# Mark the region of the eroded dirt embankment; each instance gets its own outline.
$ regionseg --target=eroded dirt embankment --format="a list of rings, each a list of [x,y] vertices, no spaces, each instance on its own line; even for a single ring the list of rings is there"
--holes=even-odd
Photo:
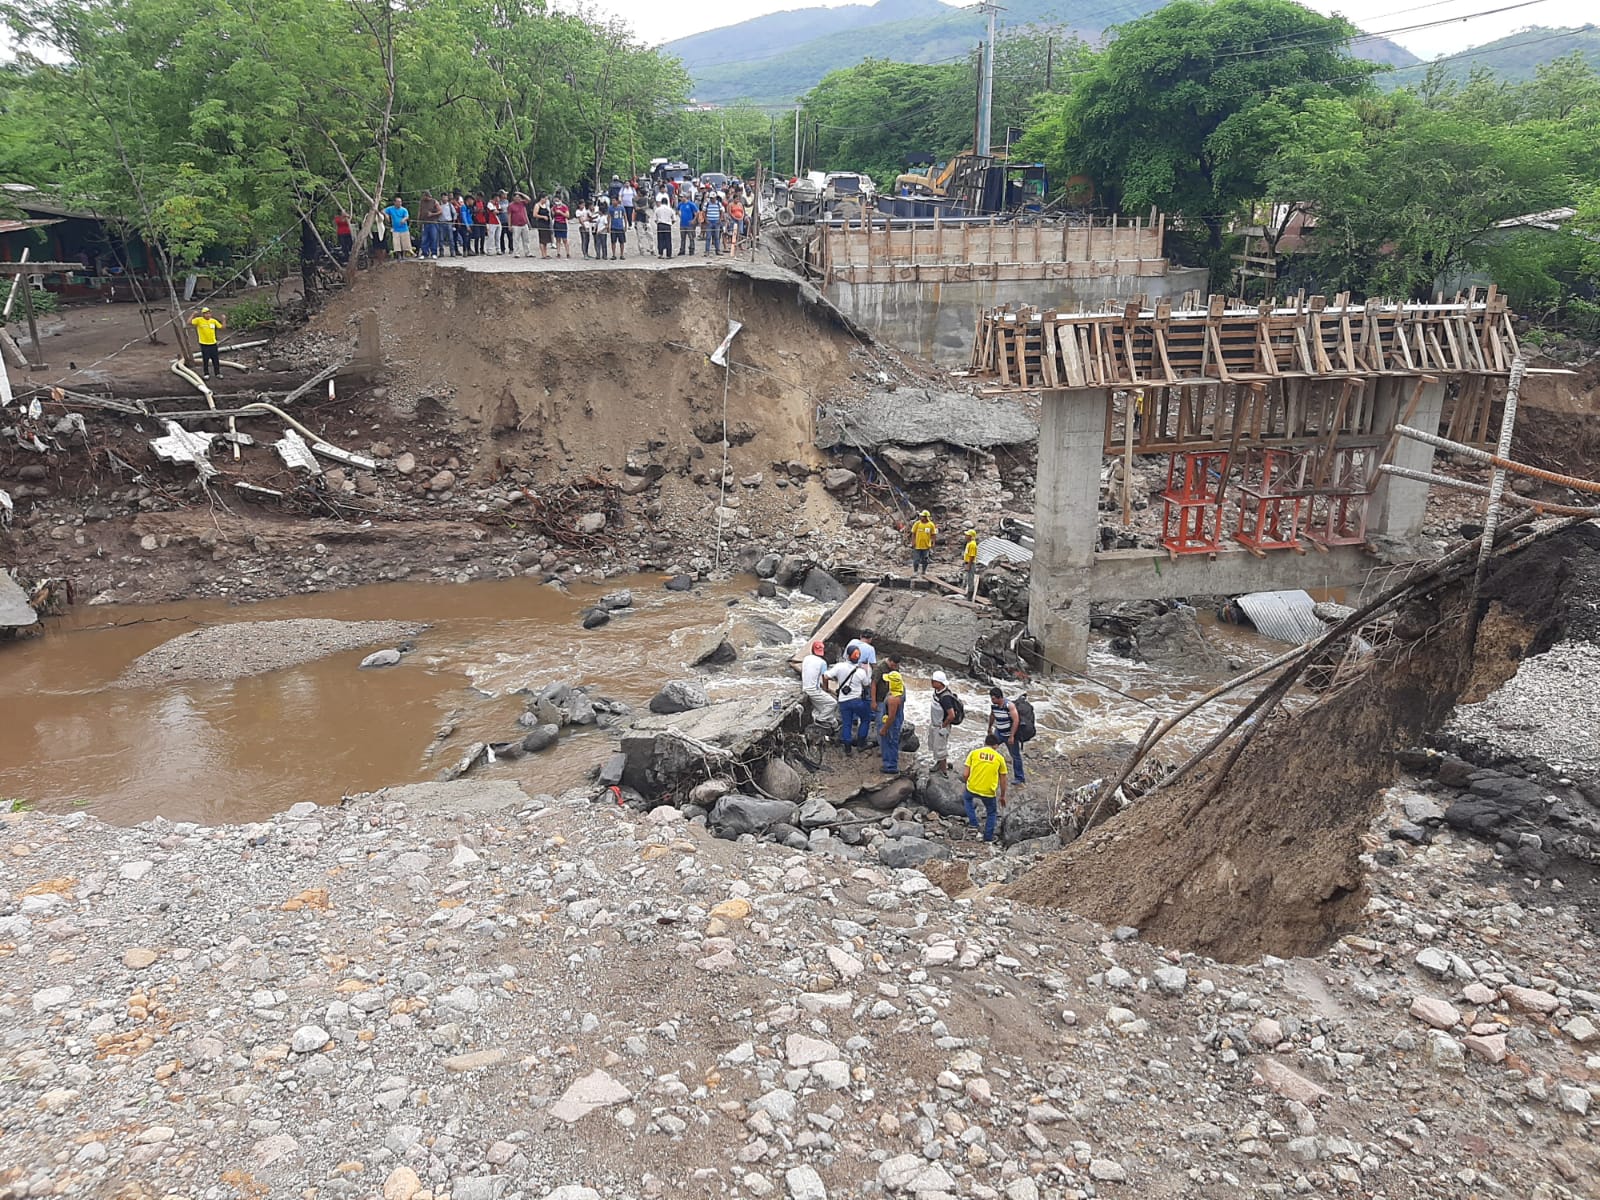
[[[336,298],[309,332],[348,338],[364,312],[378,310],[391,404],[399,415],[432,397],[471,445],[481,474],[525,466],[543,477],[617,467],[642,451],[666,460],[722,442],[725,382],[731,466],[739,475],[770,468],[772,462],[810,461],[813,414],[818,400],[850,384],[864,343],[829,308],[804,298],[796,280],[713,268],[666,271],[623,268],[567,273],[476,272],[399,263],[382,278],[382,289],[362,285]],[[730,319],[742,324],[729,357],[738,366],[729,374],[708,358],[726,336]]]
[[[210,595],[256,599],[424,574],[459,580],[526,573],[567,582],[582,571],[692,570],[723,530],[722,559],[784,551],[802,539],[817,558],[846,543],[845,507],[823,488],[811,431],[817,405],[865,387],[886,366],[848,327],[791,279],[720,269],[478,273],[397,262],[365,274],[298,335],[253,353],[266,372],[231,377],[283,388],[352,353],[364,313],[379,312],[384,363],[375,380],[341,379],[332,399],[319,389],[292,404],[294,417],[328,443],[375,459],[375,471],[335,467],[314,479],[287,469],[271,447],[284,430],[277,418],[241,417],[239,427],[257,440],[236,458],[220,445],[210,456],[222,474],[202,493],[191,468],[159,462],[149,446],[160,420],[84,407],[82,433],[49,434],[65,407],[47,398],[42,420],[48,452],[0,446],[0,482],[18,501],[14,529],[0,531],[0,556],[27,576],[70,578],[81,598],[138,602]],[[161,373],[116,381],[111,391],[133,397],[169,394],[182,387]],[[708,358],[726,335],[730,316],[742,324],[726,371]],[[196,408],[199,399],[173,396],[150,405],[153,413]],[[239,482],[284,493],[280,500],[236,489]],[[188,427],[221,432],[223,424],[186,417]],[[231,390],[220,403],[242,404],[255,397]]]
[[[1215,797],[1209,796],[1223,750],[1186,782],[1146,796],[1041,865],[1008,892],[1016,900],[1068,908],[1109,924],[1131,925],[1161,941],[1230,960],[1315,953],[1356,922],[1366,901],[1362,842],[1381,806],[1380,791],[1398,776],[1397,755],[1439,726],[1469,686],[1491,692],[1516,672],[1519,661],[1572,630],[1583,600],[1574,589],[1588,576],[1564,565],[1575,552],[1591,558],[1593,530],[1583,526],[1498,566],[1479,595],[1479,611],[1491,614],[1482,627],[1482,656],[1471,643],[1467,584],[1456,584],[1401,611],[1376,666],[1311,708],[1277,718],[1246,748]]]

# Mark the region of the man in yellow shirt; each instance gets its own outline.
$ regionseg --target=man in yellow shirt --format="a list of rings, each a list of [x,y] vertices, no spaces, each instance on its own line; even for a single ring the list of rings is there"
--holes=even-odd
[[[913,554],[913,574],[926,576],[934,543],[937,533],[937,527],[931,519],[929,510],[922,510],[918,518],[911,527]]]
[[[981,799],[986,809],[983,837],[984,842],[993,842],[999,809],[1005,806],[1008,777],[1006,760],[999,747],[1000,738],[992,732],[986,735],[985,745],[969,753],[962,770],[966,788],[964,799],[968,823],[974,830],[978,828],[976,804]]]
[[[965,571],[965,588],[968,600],[975,600],[977,588],[977,572],[978,540],[976,531],[969,528],[966,532],[967,539],[962,558]]]
[[[225,319],[213,318],[210,307],[202,307],[197,315],[191,318],[190,324],[195,328],[202,358],[202,377],[209,377],[213,368],[219,379],[222,373],[218,345],[218,332],[226,328]]]

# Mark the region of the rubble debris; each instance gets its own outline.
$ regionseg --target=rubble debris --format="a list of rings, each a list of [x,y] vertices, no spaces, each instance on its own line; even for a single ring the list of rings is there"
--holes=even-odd
[[[304,471],[313,475],[320,475],[323,469],[313,453],[311,447],[299,433],[292,429],[286,429],[282,437],[273,445],[284,464],[292,470]]]
[[[29,601],[28,595],[8,571],[0,570],[0,629],[14,630],[31,626],[37,623],[38,615]]]
[[[1013,403],[987,399],[960,392],[900,387],[892,393],[874,392],[848,408],[839,405],[824,407],[818,418],[815,442],[820,449],[842,446],[873,450],[881,446],[919,447],[941,442],[970,451],[1037,441],[1039,426]]]
[[[210,462],[208,457],[210,446],[216,435],[206,432],[194,432],[185,429],[175,421],[168,420],[164,422],[167,434],[150,442],[151,450],[164,462],[194,466],[200,480],[203,484],[221,473]]]

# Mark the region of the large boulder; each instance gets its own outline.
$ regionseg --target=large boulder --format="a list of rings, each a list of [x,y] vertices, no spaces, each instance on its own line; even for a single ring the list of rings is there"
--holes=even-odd
[[[610,610],[599,607],[593,607],[584,611],[582,619],[582,625],[584,629],[593,629],[608,623],[611,618]]]
[[[706,693],[695,682],[684,680],[674,680],[666,683],[648,703],[649,712],[660,714],[674,714],[704,707],[709,703]]]
[[[920,838],[885,839],[878,847],[879,860],[883,865],[892,869],[915,868],[930,860],[951,858],[951,852],[947,846]]]
[[[798,817],[800,828],[809,829],[834,825],[839,819],[839,814],[833,805],[820,797],[813,797],[800,806]]]
[[[997,835],[1001,843],[1008,846],[1049,836],[1055,833],[1050,801],[1045,797],[1012,793],[1004,809],[999,825]]]
[[[537,726],[522,739],[522,747],[525,752],[534,753],[544,750],[555,744],[559,737],[559,727],[554,724],[542,724]]]
[[[822,472],[822,484],[829,493],[840,496],[854,495],[859,487],[859,478],[854,471],[841,468],[830,468]]]
[[[964,787],[956,777],[930,773],[917,784],[916,801],[923,806],[943,816],[957,818],[965,818]]]
[[[775,799],[791,803],[800,801],[805,795],[806,787],[804,779],[796,769],[782,759],[775,758],[768,761],[762,772],[759,783],[762,791]]]
[[[610,611],[626,609],[633,605],[633,593],[628,589],[623,589],[602,595],[597,607]]]
[[[790,802],[732,794],[721,797],[708,815],[708,826],[716,836],[732,840],[744,834],[759,835],[780,824],[794,826],[798,818],[799,806]]]
[[[775,576],[781,561],[780,557],[774,554],[766,554],[756,561],[753,571],[762,580],[770,579]]]
[[[915,782],[911,777],[903,776],[889,781],[877,788],[863,792],[855,797],[855,801],[879,812],[888,812],[899,806],[914,801],[916,787]]]
[[[712,631],[699,641],[692,650],[691,666],[706,666],[727,665],[736,661],[738,656],[737,647],[720,631]]]
[[[849,590],[841,583],[819,567],[813,567],[805,576],[798,589],[805,594],[825,603],[838,603],[849,597]]]
[[[779,561],[774,577],[776,583],[782,587],[793,588],[805,575],[811,564],[807,560],[794,556],[786,556]]]
[[[1227,671],[1227,657],[1212,647],[1206,640],[1193,612],[1180,609],[1153,616],[1140,624],[1134,636],[1134,651],[1139,660],[1159,664],[1173,671],[1197,673]]]
[[[895,445],[886,445],[879,450],[880,459],[906,483],[936,482],[943,475],[944,465],[950,459],[939,444],[910,447]]]

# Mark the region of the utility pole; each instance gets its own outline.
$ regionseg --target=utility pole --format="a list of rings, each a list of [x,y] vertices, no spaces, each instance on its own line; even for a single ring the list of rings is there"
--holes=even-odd
[[[719,109],[719,172],[726,174],[726,142],[725,113]]]
[[[801,105],[797,101],[794,116],[794,136],[793,175],[797,178],[800,174],[800,145],[802,110]]]
[[[991,152],[992,103],[996,16],[1001,8],[990,0],[979,6],[987,15],[987,36],[984,44],[981,65],[981,83],[975,152],[980,157],[988,157]]]
[[[1053,71],[1053,36],[1047,37],[1046,92],[1052,91]]]

